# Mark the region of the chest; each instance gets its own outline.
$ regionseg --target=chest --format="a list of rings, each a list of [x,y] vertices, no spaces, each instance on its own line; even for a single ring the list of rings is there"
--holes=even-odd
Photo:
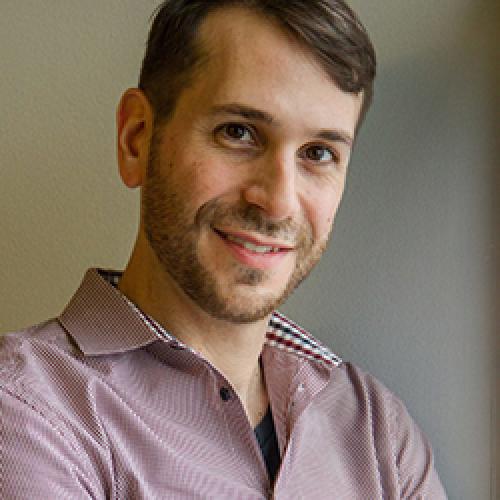
[[[280,443],[281,463],[275,484],[271,486],[261,450],[244,408],[239,399],[223,381],[211,376],[204,380],[199,376],[169,384],[164,380],[156,384],[156,390],[146,386],[134,396],[129,385],[128,393],[119,395],[114,391],[102,390],[100,396],[100,421],[106,433],[112,459],[112,480],[109,488],[111,498],[153,499],[166,497],[176,499],[213,498],[244,499],[337,498],[391,498],[381,492],[396,488],[382,485],[379,470],[381,461],[387,461],[374,443],[370,419],[347,414],[341,408],[342,401],[336,401],[322,392],[310,398],[305,388],[288,394],[271,394],[276,429]]]

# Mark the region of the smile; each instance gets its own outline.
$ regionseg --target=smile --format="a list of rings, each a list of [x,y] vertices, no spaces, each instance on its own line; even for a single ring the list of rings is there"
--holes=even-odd
[[[226,235],[226,239],[239,245],[247,249],[256,253],[262,253],[260,254],[269,253],[276,253],[280,251],[280,247],[267,246],[257,245],[247,240],[238,237],[233,235]]]
[[[257,238],[249,235],[230,233],[226,233],[215,228],[214,231],[218,236],[232,256],[243,265],[257,269],[262,269],[262,270],[274,268],[286,256],[294,249],[292,247],[282,246],[281,242],[262,241],[258,241]]]
[[[219,229],[213,228],[213,229],[222,239],[235,244],[257,254],[263,254],[285,252],[293,250],[293,246],[284,242],[272,241],[265,241],[255,236],[239,233],[233,231],[229,232],[225,232]]]

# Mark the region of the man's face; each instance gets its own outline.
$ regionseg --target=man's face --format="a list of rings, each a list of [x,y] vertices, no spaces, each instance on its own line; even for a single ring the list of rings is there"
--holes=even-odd
[[[309,54],[275,25],[246,10],[231,8],[218,11],[208,17],[201,29],[202,44],[210,56],[191,86],[181,93],[173,117],[156,131],[151,146],[150,161],[142,199],[143,230],[167,280],[209,314],[217,318],[237,322],[249,322],[264,318],[284,300],[310,271],[324,250],[343,191],[352,141],[362,98],[341,92]]]

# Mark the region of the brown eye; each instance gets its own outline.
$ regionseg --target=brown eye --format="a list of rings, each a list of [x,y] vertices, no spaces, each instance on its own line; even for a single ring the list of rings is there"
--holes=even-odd
[[[226,136],[232,139],[243,141],[252,141],[252,135],[249,129],[245,126],[240,124],[235,123],[231,123],[226,125],[222,129]]]
[[[329,149],[322,146],[312,146],[307,148],[305,152],[305,157],[309,160],[316,162],[329,162],[336,161],[336,155]]]

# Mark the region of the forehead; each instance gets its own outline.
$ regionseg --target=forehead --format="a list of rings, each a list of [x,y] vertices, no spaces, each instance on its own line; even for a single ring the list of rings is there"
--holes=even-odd
[[[283,123],[293,123],[297,126],[320,128],[341,127],[353,135],[361,104],[361,96],[342,92],[318,62],[310,50],[297,41],[276,22],[250,10],[239,7],[222,8],[209,15],[202,24],[199,35],[199,43],[207,58],[195,78],[192,87],[185,92],[187,98],[201,110],[207,107],[236,103],[263,110]]]

